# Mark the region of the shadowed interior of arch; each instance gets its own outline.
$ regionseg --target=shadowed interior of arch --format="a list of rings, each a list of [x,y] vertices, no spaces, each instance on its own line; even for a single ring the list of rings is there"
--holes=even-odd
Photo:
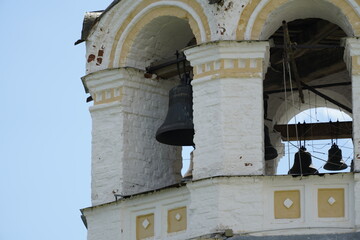
[[[325,164],[328,162],[329,158],[328,152],[334,142],[338,146],[342,154],[342,160],[348,166],[344,169],[335,171],[338,172],[349,172],[353,157],[353,143],[351,138],[337,138],[336,133],[329,139],[313,140],[303,141],[300,136],[297,141],[282,141],[283,147],[283,152],[281,152],[282,157],[279,161],[277,169],[277,174],[282,175],[287,174],[289,170],[294,164],[294,155],[299,151],[300,145],[305,146],[307,150],[312,156],[312,167],[319,171],[319,173],[334,173],[334,171],[324,169]],[[333,130],[335,132],[343,129],[338,129],[345,126],[343,125],[336,127],[337,121],[342,122],[351,122],[352,118],[347,114],[340,110],[326,107],[319,107],[317,108],[313,108],[303,111],[295,116],[288,122],[289,124],[308,123],[325,123],[332,122]]]
[[[344,48],[341,44],[341,39],[347,36],[339,26],[322,19],[311,18],[309,19],[300,19],[287,23],[287,31],[281,26],[270,38],[272,45],[270,52],[270,66],[268,70],[263,83],[264,89],[264,96],[268,97],[266,103],[268,107],[265,116],[265,124],[270,127],[271,131],[270,136],[279,153],[279,157],[275,159],[273,167],[273,173],[275,173],[277,162],[284,153],[288,154],[285,149],[279,138],[280,133],[273,130],[280,124],[288,124],[291,118],[303,111],[309,109],[315,109],[316,112],[321,107],[326,107],[336,109],[342,113],[351,116],[352,109],[351,84],[351,80],[344,61]],[[311,119],[314,128],[320,127],[319,121],[337,121],[337,119],[323,118],[319,119]],[[290,38],[290,46],[286,48],[283,41]],[[286,174],[289,169],[287,166],[287,170],[280,170],[277,174]],[[332,136],[322,136],[330,141]],[[301,145],[297,144],[294,149],[298,149]],[[303,102],[300,97],[300,91],[303,96]],[[291,150],[289,154],[294,154],[295,150]],[[283,38],[288,33],[289,38]],[[352,144],[351,138],[347,144]],[[288,59],[284,60],[285,53]],[[331,126],[325,124],[325,128]],[[327,143],[323,143],[325,147]],[[283,50],[287,49],[286,53]],[[319,166],[320,171],[322,166]]]
[[[152,20],[139,32],[131,48],[127,58],[126,65],[129,66],[144,70],[148,67],[156,65],[176,59],[175,51],[179,51],[188,46],[196,44],[196,41],[193,33],[187,20],[171,16],[162,16]],[[165,78],[176,76],[177,72],[173,70],[171,74],[158,71],[159,72],[154,72],[158,77]]]

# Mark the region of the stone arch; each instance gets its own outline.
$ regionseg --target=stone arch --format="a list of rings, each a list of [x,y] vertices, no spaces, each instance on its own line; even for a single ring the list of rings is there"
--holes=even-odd
[[[292,118],[298,114],[306,110],[313,108],[323,107],[330,108],[335,110],[339,110],[339,107],[338,107],[332,103],[328,102],[324,99],[308,91],[307,98],[306,100],[313,103],[316,102],[316,107],[312,105],[305,104],[301,104],[298,108],[290,108],[285,106],[285,101],[279,104],[275,110],[273,120],[273,124],[287,124],[290,120]],[[346,103],[347,105],[351,105],[351,99],[345,98],[347,97],[335,91],[329,90],[324,90],[323,88],[322,92],[328,96],[340,102]],[[344,110],[343,111],[352,118],[352,114]],[[288,96],[289,102],[290,102],[292,96]]]
[[[188,0],[167,1],[157,0],[144,0],[129,14],[129,16],[123,23],[120,28],[116,32],[110,55],[109,68],[125,66],[126,60],[129,53],[130,52],[136,38],[140,32],[146,26],[154,20],[163,17],[173,17],[187,21],[190,26],[192,32],[196,39],[197,43],[205,42],[210,39],[210,28],[206,17],[200,5],[196,1]]]
[[[290,21],[302,18],[320,18],[333,23],[341,27],[348,36],[360,36],[360,14],[358,10],[358,4],[354,3],[354,1],[334,0],[254,0],[246,6],[240,18],[236,35],[237,39],[242,40],[262,40],[266,39],[281,26],[282,20]]]

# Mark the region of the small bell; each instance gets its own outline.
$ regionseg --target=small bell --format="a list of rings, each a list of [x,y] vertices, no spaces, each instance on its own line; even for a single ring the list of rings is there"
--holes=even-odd
[[[338,144],[337,146],[334,142],[333,144],[329,150],[328,151],[328,160],[326,164],[324,165],[324,169],[332,171],[344,170],[345,169],[348,167],[346,163],[342,160],[342,152],[340,148],[339,150]]]
[[[277,151],[272,145],[270,141],[269,132],[268,126],[264,125],[264,136],[265,154],[265,160],[271,160],[277,157],[278,155]]]
[[[305,175],[318,174],[318,172],[315,168],[311,167],[312,162],[311,155],[309,152],[307,152],[305,147],[303,145],[295,155],[294,158],[294,163],[292,167],[288,172],[288,174],[293,175]]]

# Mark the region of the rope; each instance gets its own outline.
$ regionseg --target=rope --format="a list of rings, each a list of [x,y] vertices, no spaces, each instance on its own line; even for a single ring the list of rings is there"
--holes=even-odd
[[[292,103],[293,106],[295,106],[294,94],[293,90],[292,81],[291,70],[289,62],[287,62],[287,66],[289,78],[290,87],[291,91]],[[300,169],[300,173],[301,177],[303,176],[302,165],[301,153],[300,155],[299,153]],[[295,135],[297,140],[299,140],[298,131],[296,126],[295,128]],[[294,116],[295,120],[295,124],[297,122],[296,115]],[[299,143],[301,148],[301,139],[300,142],[299,141],[298,145]]]
[[[287,100],[287,96],[286,77],[285,64],[283,60],[283,76],[284,86],[285,92],[284,90],[285,100],[285,107],[286,119],[288,119],[288,113]],[[288,122],[286,126],[287,136],[287,144],[288,152],[290,152],[290,148],[289,133],[289,125]],[[291,167],[290,160],[290,154],[288,154],[288,169],[292,168]]]

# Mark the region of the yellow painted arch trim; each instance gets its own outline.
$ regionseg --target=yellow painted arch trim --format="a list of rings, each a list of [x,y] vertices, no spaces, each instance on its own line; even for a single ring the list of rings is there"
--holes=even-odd
[[[245,38],[245,34],[246,28],[249,22],[249,20],[252,14],[256,7],[260,2],[262,0],[253,0],[247,5],[246,6],[241,14],[237,27],[236,38],[238,40],[244,40]]]
[[[259,13],[257,15],[251,30],[251,40],[259,40],[262,29],[269,15],[280,6],[289,1],[287,0],[271,0],[266,3]],[[327,0],[331,3],[340,9],[343,14],[345,15],[352,27],[355,36],[359,36],[360,32],[360,29],[358,28],[356,23],[360,23],[360,18],[354,9],[347,1],[341,0]],[[253,0],[246,6],[239,20],[236,35],[237,40],[245,40],[245,35],[246,29],[249,23],[249,20],[254,11],[256,7],[262,0]],[[356,0],[359,5],[360,0]]]
[[[151,9],[142,16],[140,20],[136,22],[125,39],[121,47],[121,50],[119,62],[119,66],[123,66],[125,63],[128,54],[135,39],[137,35],[145,25],[149,23],[156,18],[163,16],[171,16],[180,18],[188,21],[190,26],[197,41],[197,43],[201,43],[202,41],[199,25],[190,13],[183,9],[177,6],[169,5],[163,5],[157,6]],[[122,34],[126,28],[137,15],[145,8],[149,5],[155,3],[161,3],[161,0],[145,0],[135,9],[129,15],[118,30],[115,36],[110,55],[110,59],[109,68],[114,67],[115,56],[117,48],[120,43],[119,40],[122,36]],[[202,7],[194,0],[180,0],[175,2],[179,2],[184,3],[191,7],[196,13],[200,19],[205,32],[205,41],[209,41],[211,37],[210,27],[206,16],[203,11]]]

